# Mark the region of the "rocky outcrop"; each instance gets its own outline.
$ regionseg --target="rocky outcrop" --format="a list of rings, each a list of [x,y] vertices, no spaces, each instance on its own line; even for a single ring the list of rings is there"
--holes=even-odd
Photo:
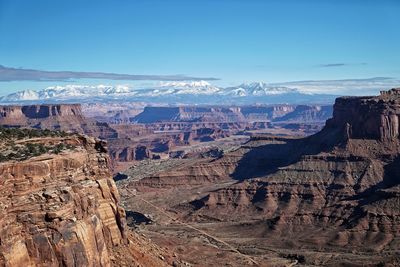
[[[262,121],[269,120],[283,116],[294,111],[296,106],[292,105],[286,105],[282,105],[260,106],[245,106],[240,108],[241,112],[246,118],[247,119],[251,121]]]
[[[327,122],[327,127],[338,128],[348,127],[349,138],[364,139],[368,139],[391,140],[399,137],[399,120],[400,110],[399,106],[400,102],[400,98],[398,93],[400,89],[393,89],[387,92],[382,92],[380,96],[376,97],[346,97],[338,98],[335,103],[334,108],[333,118]]]
[[[41,105],[19,106],[1,106],[0,116],[2,119],[13,118],[21,119],[25,118],[36,119],[52,117],[69,116],[82,116],[80,105],[76,104],[64,104],[62,105]]]
[[[81,110],[80,105],[76,104],[64,104],[60,105],[47,105],[13,106],[0,106],[0,117],[2,124],[10,123],[10,124],[14,123],[17,125],[24,122],[28,123],[28,119],[49,119],[64,118],[66,119],[70,117],[74,118],[76,120],[82,119],[83,117]]]
[[[288,122],[300,122],[304,123],[311,122],[319,122],[323,121],[323,122],[330,118],[331,118],[333,110],[331,105],[327,106],[316,106],[298,105],[293,111],[282,116],[277,117],[274,121],[275,122],[281,122],[279,121]]]
[[[104,139],[117,137],[117,132],[113,129],[109,127],[107,123],[101,123],[91,119],[85,118],[81,110],[81,106],[78,104],[45,104],[41,105],[11,106],[0,106],[0,125],[8,127],[27,127],[40,129],[59,130],[80,133],[84,133],[94,137],[104,138]]]
[[[149,149],[145,146],[141,145],[137,145],[136,147],[127,147],[117,150],[113,150],[111,153],[111,157],[117,161],[123,162],[140,161],[138,160],[150,159],[152,154],[151,153]]]
[[[127,162],[138,161],[146,159],[151,159],[157,156],[154,154],[162,153],[167,156],[172,148],[179,146],[187,146],[195,143],[212,141],[230,136],[229,131],[216,128],[218,129],[203,127],[186,131],[175,130],[177,131],[165,129],[165,131],[153,131],[156,133],[148,133],[143,136],[138,135],[134,135],[131,137],[113,139],[109,141],[110,155],[113,160],[117,162]],[[160,127],[165,127],[163,123]],[[154,124],[152,127],[156,127]]]
[[[71,151],[65,151],[57,155],[50,155],[46,154],[19,162],[6,162],[0,164],[0,266],[111,266],[110,260],[114,246],[122,246],[127,242],[126,231],[125,212],[120,206],[119,194],[109,171],[109,160],[103,143],[94,139],[78,136],[72,136],[65,140],[57,140],[53,141],[73,144],[76,148]]]

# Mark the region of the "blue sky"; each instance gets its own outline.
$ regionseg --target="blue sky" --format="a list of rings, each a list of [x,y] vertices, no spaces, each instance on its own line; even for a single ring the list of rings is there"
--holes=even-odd
[[[358,79],[376,77],[387,77],[400,78],[400,60],[400,1],[396,0],[228,0],[156,0],[108,1],[0,0],[0,65],[9,68],[17,68],[51,71],[97,72],[140,75],[184,75],[192,77],[214,77],[221,80],[212,82],[223,86],[234,85],[246,81],[284,82],[307,80],[325,80]],[[0,81],[0,95],[23,89],[38,89],[53,85],[71,83],[71,81],[6,81]],[[146,81],[71,79],[80,83],[139,84]]]

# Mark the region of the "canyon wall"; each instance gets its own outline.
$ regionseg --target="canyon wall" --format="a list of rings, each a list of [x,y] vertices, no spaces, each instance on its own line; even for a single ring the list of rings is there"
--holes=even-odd
[[[27,127],[40,129],[59,130],[70,132],[84,133],[94,137],[104,138],[102,139],[115,138],[118,136],[117,131],[109,127],[107,123],[98,122],[92,119],[87,118],[83,115],[80,104],[47,104],[45,105],[8,106],[0,106],[0,125],[7,127]]]
[[[312,122],[317,122],[324,121],[329,118],[331,117],[333,109],[331,105],[327,106],[315,106],[301,105],[297,105],[293,111],[282,116],[277,117],[272,121],[277,122],[281,121],[286,122],[299,122],[303,123]]]
[[[288,119],[292,120],[296,117],[297,120],[316,121],[325,120],[331,116],[332,112],[331,106],[305,105],[283,105],[259,106],[225,107],[168,107],[145,107],[143,112],[132,118],[132,122],[144,123],[167,122],[236,122],[269,121],[274,119],[283,118],[279,121],[283,121],[286,115],[289,115]]]
[[[389,140],[399,137],[399,131],[400,99],[399,95],[400,89],[393,89],[387,92],[382,92],[380,96],[376,97],[343,97],[336,100],[334,107],[333,118],[327,122],[327,126],[332,128],[345,127],[348,125],[348,130],[349,138]]]
[[[63,140],[54,140],[54,142],[68,143],[76,146],[74,150],[63,152],[57,155],[44,155],[18,162],[8,162],[0,163],[0,266],[112,266],[110,261],[113,248],[122,245],[127,242],[125,226],[125,212],[120,206],[120,200],[118,191],[111,177],[109,167],[110,161],[103,143],[94,139],[80,136],[73,136]],[[43,116],[34,111],[33,116]],[[55,112],[64,113],[62,109]],[[20,108],[13,112],[21,112]]]
[[[83,120],[83,115],[79,104],[63,104],[61,105],[38,105],[16,106],[0,106],[0,120],[2,124],[18,125],[22,123],[28,123],[29,119],[49,119],[58,120],[62,118],[64,120],[72,119],[74,121]]]

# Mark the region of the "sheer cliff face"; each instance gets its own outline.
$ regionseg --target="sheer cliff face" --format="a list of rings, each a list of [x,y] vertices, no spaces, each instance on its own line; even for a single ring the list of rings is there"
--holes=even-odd
[[[327,126],[336,128],[343,127],[347,124],[349,125],[349,137],[359,139],[368,139],[391,140],[399,137],[400,95],[398,95],[399,90],[393,89],[392,91],[384,92],[378,97],[346,97],[338,98],[335,103],[334,108],[333,118],[327,122]]]
[[[272,119],[276,117],[282,116],[294,110],[295,106],[291,105],[276,105],[274,106],[255,106],[233,107],[196,107],[192,106],[184,107],[145,107],[144,111],[133,118],[132,121],[136,121],[142,123],[150,123],[167,121],[171,122],[175,121],[204,122],[240,122],[249,121],[257,119],[263,121]]]
[[[110,256],[114,247],[125,243],[125,212],[119,205],[119,194],[110,174],[109,167],[109,159],[101,142],[85,137],[74,136],[64,141],[77,147],[73,150],[64,151],[57,155],[46,154],[19,162],[6,162],[0,164],[0,266],[110,266]]]
[[[332,111],[332,106],[315,106],[299,105],[291,112],[286,114],[283,116],[278,117],[273,121],[278,122],[282,121],[291,122],[303,122],[301,123],[314,122],[324,121],[328,118],[331,117]]]
[[[33,119],[41,119],[63,117],[65,118],[71,116],[79,118],[83,117],[81,110],[80,104],[64,104],[62,105],[39,105],[17,106],[0,106],[0,116],[1,120],[11,123],[13,122],[11,119],[17,119],[22,122],[26,120]]]
[[[105,138],[113,138],[117,137],[117,132],[105,123],[96,122],[92,119],[85,118],[81,110],[80,104],[56,104],[54,105],[46,104],[44,105],[10,106],[0,106],[0,125],[15,127],[26,127],[42,129],[57,130],[68,131],[87,134],[94,137]]]

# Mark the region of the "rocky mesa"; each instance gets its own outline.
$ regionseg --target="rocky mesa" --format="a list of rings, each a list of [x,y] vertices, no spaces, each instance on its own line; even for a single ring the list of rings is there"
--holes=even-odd
[[[83,133],[87,134],[91,136],[105,139],[110,138],[117,137],[117,132],[105,123],[98,122],[83,115],[80,104],[47,104],[39,105],[25,105],[21,106],[15,105],[11,106],[5,105],[0,107],[0,125],[7,127],[25,127],[41,129],[59,130],[72,132]]]

